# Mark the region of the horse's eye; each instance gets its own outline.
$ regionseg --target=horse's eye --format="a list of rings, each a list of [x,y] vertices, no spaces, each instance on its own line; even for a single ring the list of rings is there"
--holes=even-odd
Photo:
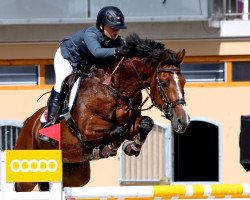
[[[166,83],[168,82],[162,81],[161,82],[161,86],[165,88],[166,88],[168,84]]]

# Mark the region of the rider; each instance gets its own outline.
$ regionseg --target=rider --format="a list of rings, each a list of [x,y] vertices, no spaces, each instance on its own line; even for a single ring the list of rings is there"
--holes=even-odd
[[[47,123],[45,127],[52,125],[56,119],[60,108],[59,103],[61,89],[63,81],[67,76],[71,74],[76,67],[79,62],[84,63],[83,60],[89,67],[89,63],[95,63],[99,59],[115,59],[122,52],[119,52],[120,47],[125,44],[119,34],[121,29],[126,29],[124,21],[124,16],[120,9],[116,7],[112,6],[108,6],[101,9],[97,15],[96,26],[93,26],[86,29],[83,29],[66,38],[61,42],[60,46],[56,52],[54,60],[54,66],[56,81],[54,86],[52,89],[51,94],[48,100],[48,118]]]

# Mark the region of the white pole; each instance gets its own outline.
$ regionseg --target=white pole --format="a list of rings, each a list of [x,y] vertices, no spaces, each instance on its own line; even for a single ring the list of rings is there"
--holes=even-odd
[[[5,183],[4,178],[5,180],[4,172],[3,171],[5,167],[3,161],[4,163],[3,155],[4,157],[3,153],[4,154],[1,150],[0,155],[0,169],[1,175],[0,173],[1,181],[1,191],[0,196],[1,198],[0,199],[3,199],[4,195],[4,181]]]
[[[2,200],[9,199],[9,195],[13,192],[13,184],[11,183],[7,183],[6,180],[6,152],[4,151],[2,152],[1,150],[1,198]]]
[[[50,183],[50,189],[49,193],[50,195],[49,200],[63,200],[62,189],[62,183],[60,182],[52,182],[54,183]]]
[[[248,20],[249,18],[249,11],[248,6],[249,8],[249,0],[244,0],[243,3],[243,20]]]
[[[154,193],[154,190],[152,186],[126,186],[120,187],[116,186],[118,187],[66,187],[64,188],[65,196],[68,198],[73,198],[77,199],[78,198],[84,198],[88,199],[95,198],[100,198],[98,199],[104,198],[108,199],[109,198],[136,198],[134,197],[140,198],[153,197]]]
[[[48,200],[50,199],[50,195],[49,192],[12,192],[12,193],[8,195],[10,196],[11,194],[11,198],[3,199],[4,200]]]

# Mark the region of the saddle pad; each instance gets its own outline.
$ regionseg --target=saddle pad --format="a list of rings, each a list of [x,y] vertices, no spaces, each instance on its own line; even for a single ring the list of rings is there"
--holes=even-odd
[[[46,108],[42,114],[40,118],[40,122],[42,123],[46,123],[48,119],[48,109]]]

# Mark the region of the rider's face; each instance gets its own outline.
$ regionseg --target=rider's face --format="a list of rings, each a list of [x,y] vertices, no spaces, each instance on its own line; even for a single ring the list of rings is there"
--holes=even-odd
[[[119,36],[120,30],[121,29],[116,29],[109,27],[111,26],[105,25],[104,28],[104,34],[109,38],[112,40],[114,40]]]

